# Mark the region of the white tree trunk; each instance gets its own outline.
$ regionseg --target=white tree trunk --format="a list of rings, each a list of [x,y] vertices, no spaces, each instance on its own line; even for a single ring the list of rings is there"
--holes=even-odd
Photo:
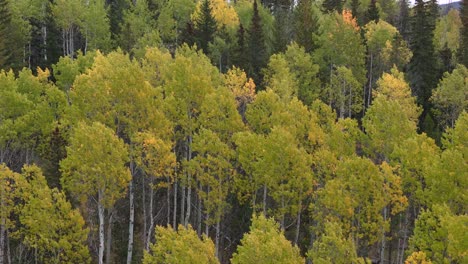
[[[187,207],[185,219],[184,224],[185,227],[187,227],[190,220],[191,210],[191,187],[192,177],[191,172],[188,172],[187,175],[188,182],[187,199]],[[189,136],[188,139],[188,156],[187,161],[190,161],[192,158],[192,152],[191,148],[192,142],[192,136]]]
[[[108,221],[106,233],[107,239],[105,240],[107,240],[105,244],[106,248],[105,252],[106,254],[106,264],[110,264],[113,263],[112,260],[111,252],[112,240],[112,234],[113,216],[114,214],[113,209],[109,209],[108,212]]]
[[[99,243],[98,258],[98,262],[99,264],[103,264],[104,250],[104,224],[105,220],[104,215],[104,194],[102,189],[99,189],[98,194],[98,206],[99,226]]]
[[[134,234],[134,196],[133,179],[134,171],[133,166],[133,162],[131,165],[132,175],[132,179],[129,184],[129,205],[130,209],[129,216],[130,217],[129,222],[129,232],[128,241],[127,258],[127,262],[125,263],[130,264],[132,261],[133,244]]]
[[[297,215],[296,230],[295,238],[294,243],[296,245],[298,245],[299,236],[300,232],[301,218],[302,205],[302,201],[303,200],[299,199],[299,203]]]
[[[174,186],[173,207],[174,205],[173,212],[173,228],[176,229],[177,219],[177,201],[178,187],[178,183],[176,179],[175,181]]]

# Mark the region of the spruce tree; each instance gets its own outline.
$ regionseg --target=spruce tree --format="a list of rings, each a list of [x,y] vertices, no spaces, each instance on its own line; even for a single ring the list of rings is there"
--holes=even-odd
[[[342,12],[343,8],[344,1],[342,0],[324,0],[322,4],[322,5],[324,12],[331,12],[336,11],[340,13]]]
[[[315,34],[319,26],[318,27],[317,9],[313,7],[315,1],[311,0],[300,0],[294,12],[294,22],[295,40],[299,45],[304,47],[307,52],[311,52],[315,47],[312,36]]]
[[[366,21],[367,23],[373,21],[374,21],[377,23],[379,20],[379,9],[378,11],[376,0],[371,0],[369,7],[366,13]]]
[[[409,25],[409,5],[408,0],[400,0],[399,3],[399,12],[397,24],[396,26],[400,33],[406,41],[408,41]]]
[[[10,59],[11,53],[9,49],[11,46],[10,39],[11,41],[11,34],[10,30],[11,26],[11,14],[8,7],[8,0],[0,0],[0,69],[6,69],[10,64]]]
[[[245,44],[246,39],[245,30],[242,24],[240,24],[239,28],[236,35],[237,39],[237,45],[235,46],[233,60],[233,64],[245,70],[248,64],[247,47],[246,42]]]
[[[461,28],[462,32],[461,36],[462,36],[460,48],[461,60],[459,61],[467,67],[468,67],[468,0],[463,0],[462,3],[460,15],[463,27]]]
[[[422,105],[425,110],[422,117],[423,121],[430,107],[429,104],[429,99],[432,93],[432,89],[437,85],[437,73],[436,60],[433,42],[433,38],[435,26],[435,21],[433,5],[432,1],[428,4],[423,1],[425,0],[416,0],[416,4],[413,10],[413,15],[411,18],[411,25],[410,46],[413,52],[413,56],[408,66],[408,73],[410,82],[413,92],[418,98],[418,103]]]
[[[212,41],[214,37],[214,33],[216,32],[217,24],[216,20],[212,14],[212,8],[209,0],[204,0],[201,6],[200,15],[195,21],[195,35],[197,44],[207,55],[208,49],[208,44]]]
[[[362,26],[362,19],[359,13],[360,0],[351,0],[351,7],[352,17],[357,20],[358,25]]]
[[[249,59],[249,68],[247,69],[248,73],[254,80],[257,85],[261,83],[262,77],[261,73],[261,69],[266,66],[268,58],[267,50],[266,49],[264,33],[262,28],[261,19],[258,9],[257,1],[254,0],[253,7],[253,14],[250,26],[248,33],[248,45],[249,53],[248,51]]]

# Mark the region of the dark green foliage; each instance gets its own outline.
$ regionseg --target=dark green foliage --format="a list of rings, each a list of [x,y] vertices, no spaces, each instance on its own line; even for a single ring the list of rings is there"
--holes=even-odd
[[[208,44],[213,40],[215,31],[216,33],[217,23],[215,19],[212,14],[212,8],[210,4],[209,0],[204,0],[201,6],[201,12],[199,17],[195,21],[195,30],[196,28],[195,35],[197,44],[206,54],[208,51]]]
[[[319,26],[316,11],[313,7],[314,1],[312,0],[299,0],[298,6],[296,8],[294,12],[294,22],[295,40],[299,45],[304,47],[307,52],[311,52],[315,47],[312,36],[316,33]]]
[[[247,46],[245,42],[246,40],[246,33],[244,28],[242,24],[240,24],[239,28],[236,35],[237,39],[237,44],[234,48],[233,55],[233,64],[243,69],[246,69],[248,65]]]
[[[433,38],[436,18],[433,13],[434,11],[432,4],[428,4],[421,0],[417,0],[414,9],[414,13],[411,19],[411,31],[410,46],[413,52],[413,56],[408,66],[408,70],[409,80],[412,88],[413,94],[417,95],[419,104],[421,104],[426,112],[429,110],[429,99],[432,93],[432,89],[437,85],[438,77],[438,71],[436,65],[436,59],[433,42]]]
[[[119,34],[122,29],[120,26],[123,17],[124,11],[130,7],[130,2],[127,0],[109,0],[107,1],[109,8],[109,15],[111,32],[111,36],[114,41],[118,39]]]
[[[366,13],[366,22],[374,21],[377,23],[379,20],[379,11],[377,7],[376,0],[371,0],[371,2],[368,9]]]
[[[324,12],[330,12],[337,11],[340,13],[342,12],[343,8],[344,1],[342,0],[324,0],[322,4],[322,5]]]
[[[10,44],[11,35],[10,31],[11,27],[11,14],[8,7],[8,0],[0,0],[0,57],[0,69],[6,69],[10,64],[10,59],[11,53],[10,49],[11,43]]]
[[[262,24],[258,9],[257,2],[258,1],[254,0],[253,7],[253,15],[250,27],[248,31],[248,45],[249,65],[248,69],[246,69],[248,73],[253,79],[257,85],[261,83],[262,78],[260,70],[266,66],[268,58],[267,50],[266,49],[264,33],[262,29]]]
[[[275,53],[282,52],[286,49],[286,47],[292,39],[291,35],[292,31],[291,23],[292,21],[292,14],[291,10],[282,8],[275,12]]]
[[[400,0],[399,3],[399,13],[396,26],[400,33],[406,41],[407,39],[408,41],[409,25],[409,5],[408,0]]]
[[[462,38],[462,42],[460,48],[461,59],[460,62],[464,64],[467,68],[468,66],[468,0],[463,0],[460,15],[462,22],[463,25],[462,30],[462,35],[461,33]]]

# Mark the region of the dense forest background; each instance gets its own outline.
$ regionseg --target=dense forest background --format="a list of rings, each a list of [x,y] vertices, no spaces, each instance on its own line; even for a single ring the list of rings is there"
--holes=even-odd
[[[468,0],[458,3],[458,8],[440,8],[436,0],[417,0],[410,6],[407,0],[265,0],[261,2],[245,0],[0,0],[0,219],[0,264],[21,263],[446,263],[468,263],[468,69]]]

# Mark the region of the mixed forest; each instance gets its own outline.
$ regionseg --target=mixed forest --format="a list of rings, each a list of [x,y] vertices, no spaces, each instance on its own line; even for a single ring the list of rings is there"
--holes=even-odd
[[[459,3],[460,8],[441,9],[437,0],[300,0],[0,0],[0,264],[27,263],[232,263],[236,264],[261,263],[393,263],[397,264],[468,263],[468,0]]]

